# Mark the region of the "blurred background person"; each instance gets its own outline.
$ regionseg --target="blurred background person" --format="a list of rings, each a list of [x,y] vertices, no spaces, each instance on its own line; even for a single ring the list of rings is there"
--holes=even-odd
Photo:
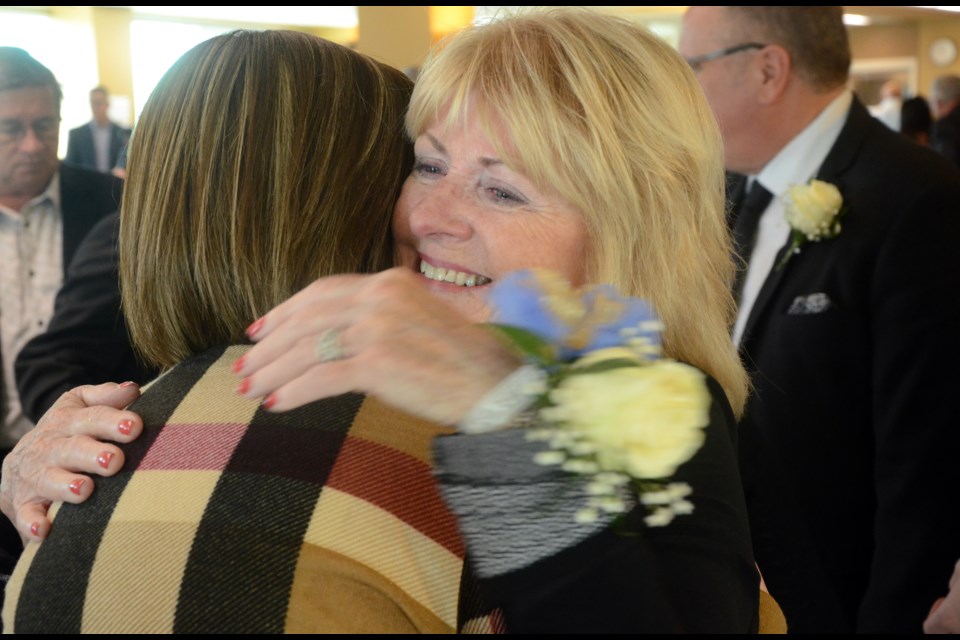
[[[900,131],[901,110],[903,99],[903,87],[901,82],[897,80],[889,80],[882,85],[880,92],[880,102],[875,105],[870,106],[869,110],[872,115],[894,131]]]
[[[931,87],[931,99],[930,103],[934,118],[931,134],[931,147],[936,151],[949,159],[956,165],[960,165],[960,107],[960,76],[949,74],[935,78]]]
[[[932,125],[932,113],[928,102],[923,96],[915,96],[904,101],[901,111],[900,132],[920,144],[926,146],[930,145],[930,137]]]
[[[99,86],[90,91],[90,105],[93,118],[89,123],[70,130],[66,155],[64,161],[75,165],[94,169],[102,173],[108,173],[118,166],[123,149],[127,146],[131,134],[131,130],[111,121],[109,117],[109,94],[105,87]]]

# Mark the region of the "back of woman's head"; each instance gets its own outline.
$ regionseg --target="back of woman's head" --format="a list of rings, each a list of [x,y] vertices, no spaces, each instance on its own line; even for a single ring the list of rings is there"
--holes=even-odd
[[[505,163],[533,180],[541,190],[562,196],[582,211],[590,233],[588,272],[592,281],[613,283],[626,293],[651,299],[665,323],[665,353],[703,368],[722,384],[738,412],[746,393],[746,378],[729,338],[734,309],[730,287],[734,271],[724,214],[722,143],[716,121],[691,70],[671,46],[631,21],[588,10],[564,8],[520,14],[461,32],[442,45],[421,69],[407,119],[407,131],[415,137],[434,124],[449,106],[444,124],[452,126],[465,116],[470,98],[476,99],[476,113]]]
[[[213,345],[240,341],[248,323],[320,276],[346,272],[378,270],[392,265],[390,222],[393,205],[412,164],[412,153],[403,131],[403,117],[413,84],[403,73],[339,45],[306,34],[289,31],[238,31],[208,40],[185,54],[163,77],[146,104],[131,141],[121,219],[121,280],[124,306],[134,343],[148,361],[165,367]]]

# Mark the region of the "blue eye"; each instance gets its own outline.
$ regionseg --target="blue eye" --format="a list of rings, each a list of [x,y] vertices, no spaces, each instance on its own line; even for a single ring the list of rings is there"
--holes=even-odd
[[[442,168],[434,164],[418,161],[414,166],[414,173],[421,175],[442,175],[443,171]]]
[[[489,190],[495,199],[502,201],[509,202],[518,202],[522,200],[510,192],[499,188],[490,188]]]

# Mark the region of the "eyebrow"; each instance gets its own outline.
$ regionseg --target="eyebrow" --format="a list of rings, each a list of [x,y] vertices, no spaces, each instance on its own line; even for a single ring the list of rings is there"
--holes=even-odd
[[[442,154],[449,156],[449,152],[443,143],[431,134],[426,132],[421,135],[427,138],[435,149]],[[502,160],[495,158],[480,158],[480,164],[485,168],[487,168],[504,164]]]

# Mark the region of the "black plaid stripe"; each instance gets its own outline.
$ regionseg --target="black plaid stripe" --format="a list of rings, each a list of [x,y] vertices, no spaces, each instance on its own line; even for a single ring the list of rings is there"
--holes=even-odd
[[[295,411],[278,414],[258,411],[222,474],[204,513],[188,560],[178,600],[174,631],[178,633],[283,633],[289,599],[302,542],[321,491],[335,463],[343,443],[364,398],[353,393],[317,402]]]
[[[125,469],[108,481],[100,483],[91,497],[82,505],[65,504],[61,506],[47,542],[40,546],[25,578],[18,600],[15,621],[15,630],[19,633],[80,633],[87,587],[98,549],[111,516],[133,473],[182,399],[225,350],[216,348],[179,365],[176,375],[169,375],[157,381],[146,395],[130,408],[143,417],[144,432],[136,441],[122,447],[126,456]]]

